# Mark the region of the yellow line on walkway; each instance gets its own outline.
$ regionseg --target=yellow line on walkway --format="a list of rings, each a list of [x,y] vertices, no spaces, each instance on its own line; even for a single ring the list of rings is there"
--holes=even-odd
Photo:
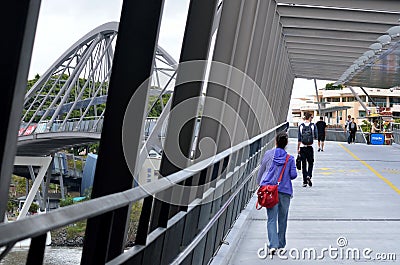
[[[368,164],[364,161],[359,158],[353,153],[351,151],[341,144],[338,145],[342,147],[342,148],[354,158],[359,161],[364,165],[371,171],[379,178],[385,182],[388,185],[395,191],[399,194],[400,194],[400,189],[396,187],[393,183],[384,177],[378,172]]]

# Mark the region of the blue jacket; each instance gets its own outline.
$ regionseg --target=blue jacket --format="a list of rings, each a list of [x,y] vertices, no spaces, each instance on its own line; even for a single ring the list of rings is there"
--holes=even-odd
[[[286,159],[287,152],[283,149],[279,148],[275,148],[266,152],[262,160],[260,168],[258,175],[257,182],[261,185],[274,185],[276,184]],[[297,174],[294,157],[290,156],[280,183],[278,189],[279,192],[285,193],[291,195],[293,194],[293,190],[291,181],[297,177]]]

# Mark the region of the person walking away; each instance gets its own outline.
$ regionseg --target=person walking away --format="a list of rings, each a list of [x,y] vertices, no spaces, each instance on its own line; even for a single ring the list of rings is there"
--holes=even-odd
[[[323,151],[324,151],[324,143],[326,134],[326,130],[327,124],[323,121],[323,117],[320,117],[320,121],[317,122],[316,125],[318,133],[318,152]]]
[[[345,128],[346,138],[349,145],[350,143],[350,130],[349,126],[351,122],[351,115],[348,115],[348,119],[347,119],[345,124]]]
[[[297,174],[294,157],[290,155],[278,187],[279,202],[274,207],[267,209],[267,215],[268,219],[267,224],[267,231],[269,243],[268,247],[269,249],[269,254],[272,255],[279,249],[285,248],[286,244],[286,233],[288,214],[290,203],[293,193],[293,189],[291,181],[297,177]],[[276,185],[278,179],[284,166],[288,153],[284,150],[288,143],[288,136],[284,131],[277,134],[275,141],[276,148],[269,150],[265,153],[261,163],[259,172],[258,173],[257,183],[261,185]]]
[[[311,121],[313,117],[312,117],[311,113],[306,112],[304,118],[305,122],[300,125],[298,131],[298,144],[297,149],[300,156],[302,160],[303,187],[307,187],[308,184],[312,188],[312,174],[314,161],[313,142],[314,139],[317,139],[318,135],[318,131],[315,125]]]
[[[355,145],[355,138],[357,129],[357,125],[354,120],[354,118],[352,118],[350,125],[349,123],[350,133],[350,143],[354,143]]]

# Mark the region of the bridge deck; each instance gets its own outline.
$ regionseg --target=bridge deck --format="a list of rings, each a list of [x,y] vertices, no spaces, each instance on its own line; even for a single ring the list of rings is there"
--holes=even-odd
[[[373,264],[378,262],[363,257],[362,251],[367,247],[373,251],[368,255],[375,258],[377,253],[396,253],[397,260],[400,260],[400,245],[398,244],[400,235],[400,148],[393,146],[374,146],[362,144],[352,144],[333,142],[326,142],[325,152],[315,152],[315,164],[313,182],[313,187],[303,188],[301,172],[293,183],[294,189],[294,197],[291,202],[287,232],[286,261],[274,255],[272,262],[290,264],[316,263],[341,263],[350,264],[358,261],[351,259],[347,260],[345,254],[336,258],[334,253],[325,252],[323,260],[316,260],[302,259],[301,256],[296,260],[290,256],[296,256],[296,249],[301,252],[306,248],[315,248],[319,257],[322,249],[331,247],[342,249],[346,252],[350,248],[358,248],[361,252],[360,262],[369,262]],[[264,264],[271,261],[269,256],[264,259],[260,259],[257,254],[257,250],[263,247],[267,241],[266,226],[266,213],[265,209],[258,211],[254,209],[255,196],[248,206],[249,210],[246,221],[238,223],[245,226],[241,233],[239,243],[229,246],[223,245],[220,252],[226,254],[229,247],[231,254],[229,264]],[[342,248],[338,247],[337,241],[340,236],[346,238],[348,245]],[[294,154],[296,143],[292,138],[287,149],[289,153]],[[218,254],[214,261],[216,265],[221,258]]]

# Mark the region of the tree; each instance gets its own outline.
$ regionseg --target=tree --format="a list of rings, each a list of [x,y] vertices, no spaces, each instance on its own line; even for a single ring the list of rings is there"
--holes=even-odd
[[[36,203],[32,203],[30,206],[28,211],[31,213],[37,213],[39,208],[39,207]]]
[[[339,86],[334,86],[334,83],[327,83],[325,87],[326,90],[341,90],[343,89],[343,85],[341,84],[337,85]]]
[[[158,117],[160,116],[162,111],[162,107],[160,101],[157,96],[149,96],[148,107],[149,109],[153,104],[157,99],[157,101],[153,108],[150,110],[149,117]],[[164,94],[163,96],[162,94],[163,105],[165,106],[170,98],[171,96],[171,94]]]

